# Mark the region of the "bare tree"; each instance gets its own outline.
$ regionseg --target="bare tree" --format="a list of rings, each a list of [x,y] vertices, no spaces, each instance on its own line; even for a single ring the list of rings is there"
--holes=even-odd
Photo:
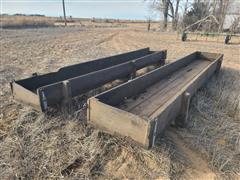
[[[169,0],[154,0],[151,7],[154,11],[156,11],[161,12],[159,13],[163,15],[163,22],[162,20],[160,26],[161,28],[161,29],[165,31],[166,29],[167,31],[168,18],[169,4]]]
[[[195,1],[192,5],[191,9],[188,11],[186,13],[183,18],[183,23],[185,27],[188,26],[188,27],[190,26],[191,27],[190,30],[202,29],[204,28],[202,22],[206,22],[205,20],[203,21],[202,20],[209,16],[210,16],[210,3],[209,1],[205,1],[195,0]],[[198,22],[199,22],[200,20],[200,23],[195,23]]]
[[[188,2],[189,4],[188,0],[185,1],[184,9],[183,16],[186,15],[188,8]]]
[[[217,18],[217,22],[219,22],[219,24],[214,20],[215,21],[209,20],[205,21],[195,26],[192,26],[192,30],[198,28],[213,31],[222,31],[225,19],[226,16],[229,10],[229,7],[230,3],[234,0],[191,0],[193,1],[187,0],[154,0],[153,3],[153,8],[161,13],[163,18],[161,26],[163,30],[167,30],[168,23],[169,19],[167,18],[171,18],[172,26],[172,30],[177,30],[179,23],[179,19],[181,18],[182,19],[181,23],[183,27],[189,26],[190,25],[206,17],[211,15],[211,17],[215,16]],[[182,5],[183,9],[181,12],[179,9]]]
[[[161,26],[163,30],[167,30],[168,21],[168,17],[170,17],[172,20],[172,29],[175,30],[176,30],[178,24],[179,16],[179,8],[180,0],[157,0],[153,1],[153,6],[154,10],[157,10],[164,15],[163,16],[162,26]]]
[[[172,19],[172,30],[176,30],[177,28],[179,16],[179,12],[178,14],[180,0],[175,0],[175,9],[174,7],[173,0],[171,1],[172,0],[167,0],[169,1],[169,5],[171,13],[172,14],[168,14]]]
[[[163,8],[163,18],[164,16],[163,25],[163,30],[167,30],[168,16],[169,4],[169,0],[162,0]]]
[[[184,28],[188,25],[184,24],[184,16],[185,18],[189,8],[190,7],[192,6],[190,4],[192,3],[189,3],[189,0],[185,0],[185,2],[183,4],[183,12],[182,10],[183,13],[181,17],[181,28]],[[180,19],[180,16],[179,17]]]
[[[223,31],[223,27],[226,15],[230,4],[230,0],[219,0],[219,10],[217,16],[219,19],[219,27],[218,31],[221,32]]]
[[[237,33],[238,33],[240,29],[239,30],[240,19],[240,15],[236,17],[235,17],[233,22],[232,23],[230,27],[230,32]]]

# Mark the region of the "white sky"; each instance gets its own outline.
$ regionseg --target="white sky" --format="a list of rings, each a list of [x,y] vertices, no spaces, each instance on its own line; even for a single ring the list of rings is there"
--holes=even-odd
[[[126,19],[146,19],[150,14],[153,18],[157,18],[157,16],[150,13],[149,6],[149,1],[148,3],[143,0],[65,0],[65,3],[67,16],[80,17],[84,18],[85,17],[113,18]],[[43,14],[49,16],[62,16],[62,0],[1,0],[1,13],[16,14],[14,13],[31,14]]]

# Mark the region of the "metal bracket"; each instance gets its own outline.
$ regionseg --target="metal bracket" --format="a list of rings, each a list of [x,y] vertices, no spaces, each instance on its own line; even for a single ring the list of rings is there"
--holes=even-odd
[[[73,112],[72,111],[71,108],[72,110],[72,94],[70,82],[68,80],[64,80],[66,81],[63,81],[63,98],[64,96],[63,103],[62,101],[63,106],[67,107],[68,114],[69,113]]]
[[[189,92],[185,92],[182,98],[182,104],[180,113],[178,117],[175,122],[176,124],[177,125],[181,127],[185,127],[188,121],[189,112],[189,108],[191,95]]]
[[[40,103],[41,108],[44,113],[46,111],[48,106],[47,99],[43,90],[41,88],[39,89],[38,90],[38,91]]]
[[[221,57],[217,64],[216,73],[218,75],[220,71],[222,63],[222,61],[223,57]]]
[[[130,73],[130,78],[131,80],[135,78],[136,76],[136,72],[137,70],[135,65],[135,61],[131,61],[131,63],[130,63],[133,68],[131,75]]]
[[[65,81],[63,81],[63,90],[64,102],[69,102],[70,101],[72,97],[71,88],[70,82],[67,80]]]
[[[157,127],[158,123],[156,118],[154,121],[155,122],[154,125],[153,136],[152,143],[152,147],[154,147],[155,146],[155,142],[157,134]]]

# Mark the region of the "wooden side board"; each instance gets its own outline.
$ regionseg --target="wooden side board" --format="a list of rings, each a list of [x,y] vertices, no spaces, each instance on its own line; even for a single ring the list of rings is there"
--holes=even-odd
[[[148,116],[142,116],[138,114],[134,114],[130,111],[128,112],[123,109],[119,109],[120,105],[126,98],[140,96],[140,94],[153,85],[150,81],[155,82],[155,78],[161,80],[170,75],[159,72],[161,71],[165,72],[166,67],[161,67],[154,71],[112,89],[88,100],[89,107],[88,108],[88,121],[93,124],[94,124],[99,128],[112,134],[116,133],[131,138],[145,147],[150,147],[154,146],[156,136],[164,132],[164,130],[170,123],[176,119],[179,124],[183,125],[186,121],[188,113],[189,102],[191,97],[214,73],[219,71],[223,57],[223,55],[219,54],[195,52],[195,55],[190,57],[194,60],[187,60],[190,64],[196,59],[204,57],[205,61],[209,61],[208,66],[201,66],[204,68],[189,81],[186,81],[184,85],[175,95],[168,97],[167,101],[156,109]],[[180,62],[176,63],[173,63],[167,66],[174,66],[177,64],[178,67],[182,68],[186,66],[186,64],[179,66]],[[148,81],[144,83],[144,79],[148,79]],[[168,67],[171,69],[176,69],[173,67]],[[133,95],[134,90],[137,94]],[[184,58],[180,60],[185,62]],[[140,87],[141,91],[137,91]],[[157,101],[153,104],[156,105]],[[137,125],[133,122],[136,121]],[[141,87],[145,85],[145,88]]]
[[[13,98],[18,101],[29,105],[33,107],[38,110],[42,110],[41,109],[39,98],[37,95],[30,91],[24,88],[18,84],[14,82],[11,82],[10,85],[13,93],[11,94],[13,94]]]
[[[94,60],[68,66],[63,67],[58,70],[59,71],[40,75],[35,75],[31,77],[28,78],[15,81],[17,83],[27,89],[36,93],[37,89],[44,86],[69,79],[96,71],[120,64],[128,62],[146,55],[154,53],[152,52],[154,51],[150,51],[149,48],[144,48],[142,49],[141,49],[116,55],[102,58]]]
[[[123,135],[127,137],[130,137],[138,143],[142,145],[147,148],[149,145],[149,135],[151,127],[150,123],[146,120],[136,115],[129,113],[117,108],[108,105],[101,102],[97,99],[93,97],[93,98],[89,99],[88,102],[88,111],[87,113],[89,122],[106,132],[110,133],[111,134],[118,134]]]

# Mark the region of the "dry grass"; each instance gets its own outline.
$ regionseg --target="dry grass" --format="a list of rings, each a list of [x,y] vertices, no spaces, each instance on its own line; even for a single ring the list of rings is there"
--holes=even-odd
[[[145,179],[163,177],[168,178],[172,172],[173,176],[182,170],[177,163],[172,163],[170,157],[169,151],[170,146],[162,142],[159,147],[150,151],[143,149],[120,138],[113,137],[109,135],[102,133],[88,125],[75,119],[67,118],[64,116],[59,116],[55,117],[39,115],[33,111],[24,114],[15,122],[15,126],[10,132],[9,136],[1,143],[0,150],[0,176],[4,179],[12,179],[16,178],[31,179],[57,179],[65,177],[70,178],[116,178],[135,177],[137,172],[138,178]]]
[[[180,134],[191,147],[199,152],[208,159],[210,167],[214,170],[219,173],[219,177],[234,179],[240,176],[240,168],[239,164],[240,160],[240,125],[239,127],[240,119],[240,96],[239,92],[240,86],[240,72],[230,68],[223,68],[218,77],[213,77],[206,87],[200,90],[193,99],[191,105],[191,116],[189,120],[188,129],[180,130]]]
[[[49,28],[11,31],[1,30],[1,54],[0,81],[1,85],[0,96],[0,175],[2,179],[12,179],[20,177],[27,179],[57,179],[61,178],[70,179],[77,179],[81,178],[92,179],[134,178],[138,179],[196,179],[195,174],[190,178],[185,173],[190,170],[199,171],[198,165],[193,167],[188,156],[176,148],[176,141],[170,137],[163,137],[158,139],[156,147],[150,150],[146,150],[121,138],[102,133],[90,125],[85,124],[84,117],[84,111],[79,110],[72,116],[65,115],[58,112],[50,112],[45,116],[24,105],[16,103],[12,100],[8,82],[12,80],[27,77],[34,72],[44,73],[54,71],[58,68],[63,66],[97,58],[150,46],[152,50],[168,49],[168,62],[197,50],[224,53],[223,67],[218,77],[213,77],[206,86],[196,93],[191,103],[189,127],[184,129],[174,129],[173,133],[182,137],[184,145],[193,151],[221,178],[237,179],[239,172],[239,115],[239,91],[240,87],[239,78],[240,74],[239,47],[235,45],[226,45],[219,43],[189,41],[184,43],[176,39],[175,35],[168,33],[147,32],[141,28],[136,30],[128,29],[93,28],[85,29],[78,27],[59,28]],[[87,96],[74,100],[78,109],[84,106]],[[98,92],[93,91],[91,96]],[[133,28],[137,27],[134,23]]]
[[[30,16],[1,16],[0,20],[1,26],[1,28],[6,29],[11,29],[28,28],[32,28],[49,27],[54,26],[54,20],[48,17],[44,17]]]

